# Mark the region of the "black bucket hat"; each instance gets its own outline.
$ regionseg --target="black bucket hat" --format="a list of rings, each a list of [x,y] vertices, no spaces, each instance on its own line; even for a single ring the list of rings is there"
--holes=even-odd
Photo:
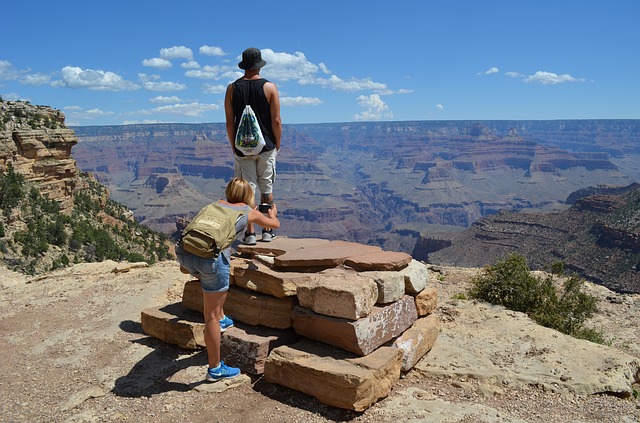
[[[242,61],[238,65],[239,68],[245,70],[252,70],[259,69],[266,65],[266,61],[262,59],[260,50],[256,48],[247,48],[242,54]]]

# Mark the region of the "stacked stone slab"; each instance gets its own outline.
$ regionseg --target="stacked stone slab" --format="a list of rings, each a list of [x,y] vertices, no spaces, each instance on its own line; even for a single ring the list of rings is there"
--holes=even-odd
[[[376,247],[349,242],[279,237],[270,243],[260,243],[254,246],[238,246],[239,257],[234,257],[231,264],[231,285],[225,305],[225,312],[235,320],[236,326],[227,330],[222,337],[221,353],[226,362],[252,374],[263,374],[266,380],[306,393],[329,405],[359,411],[363,411],[388,394],[403,371],[408,371],[429,351],[436,341],[440,328],[439,320],[430,314],[437,305],[437,291],[429,286],[427,267],[404,253],[388,252]],[[185,348],[203,348],[202,297],[198,280],[186,283],[181,303],[142,311],[142,325],[146,333]]]

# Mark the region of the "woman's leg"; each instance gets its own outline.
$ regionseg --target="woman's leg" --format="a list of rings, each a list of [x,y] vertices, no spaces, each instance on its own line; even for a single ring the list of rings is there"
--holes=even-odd
[[[227,291],[214,293],[203,291],[204,307],[204,318],[205,322],[204,335],[205,343],[207,350],[209,368],[216,368],[220,363],[220,344],[221,340],[220,321],[223,311],[223,306],[227,296]]]

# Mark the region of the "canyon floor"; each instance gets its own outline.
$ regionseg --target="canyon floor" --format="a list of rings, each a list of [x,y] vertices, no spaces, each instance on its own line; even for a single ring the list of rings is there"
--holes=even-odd
[[[632,395],[625,399],[610,395],[581,395],[559,392],[535,384],[506,384],[502,382],[427,375],[417,370],[410,371],[398,381],[389,396],[362,413],[329,407],[306,395],[256,378],[243,377],[230,384],[203,382],[206,360],[205,352],[183,350],[144,335],[140,323],[140,311],[148,307],[179,301],[182,287],[188,279],[172,261],[151,265],[108,262],[80,265],[35,277],[27,277],[0,267],[0,395],[0,421],[7,422],[213,422],[281,421],[290,422],[376,422],[399,421],[464,422],[640,422],[640,401]],[[600,311],[593,321],[612,338],[611,347],[640,359],[640,296],[615,294],[601,287],[590,287],[601,300]],[[443,321],[441,334],[454,334],[465,325],[462,314],[455,316],[456,302],[450,297],[465,290],[476,269],[440,268],[430,281],[439,291],[440,304],[437,312]],[[502,356],[510,355],[509,345],[503,345]],[[565,351],[570,361],[574,351]]]

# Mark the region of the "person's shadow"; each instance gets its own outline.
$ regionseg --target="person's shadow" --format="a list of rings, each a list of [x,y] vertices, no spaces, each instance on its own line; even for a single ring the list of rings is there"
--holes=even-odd
[[[126,397],[147,397],[157,394],[170,391],[180,391],[185,392],[191,390],[196,386],[205,383],[204,374],[201,380],[191,383],[182,383],[168,381],[172,376],[182,370],[194,366],[204,368],[207,364],[206,350],[194,351],[192,355],[186,358],[179,359],[187,350],[164,342],[145,334],[140,323],[132,321],[124,321],[119,324],[121,329],[130,333],[139,333],[145,337],[131,341],[152,348],[151,352],[133,366],[127,375],[118,378],[112,391],[115,395]]]

